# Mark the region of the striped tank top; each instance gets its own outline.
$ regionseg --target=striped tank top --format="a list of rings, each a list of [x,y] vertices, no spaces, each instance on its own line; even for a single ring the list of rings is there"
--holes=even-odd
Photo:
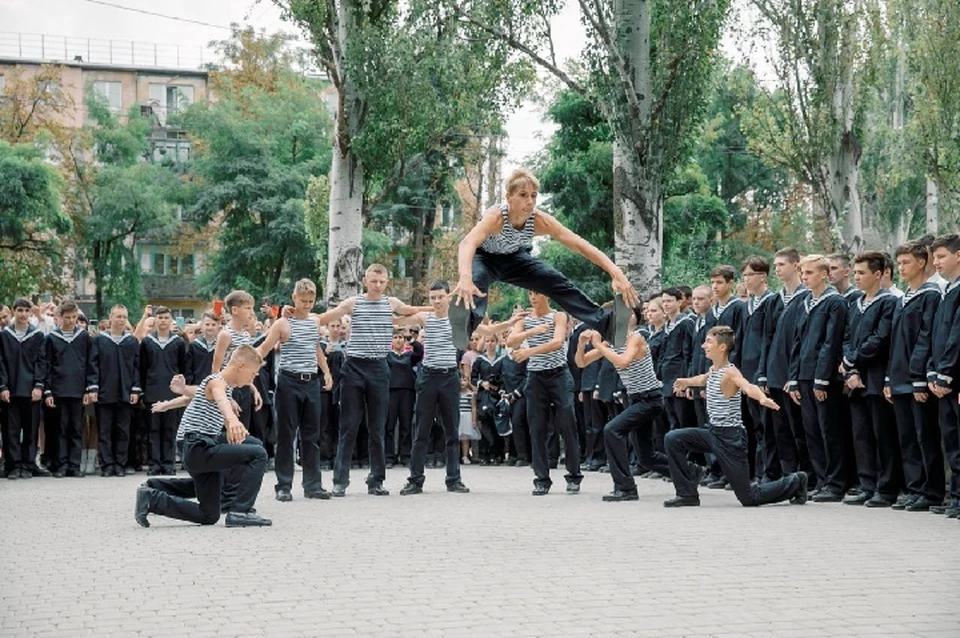
[[[423,366],[431,369],[456,368],[457,364],[457,351],[452,341],[452,328],[448,317],[440,318],[436,317],[434,313],[428,313],[424,336],[424,355]]]
[[[254,338],[249,332],[245,330],[241,332],[235,331],[229,323],[223,328],[231,336],[231,341],[225,353],[221,366],[222,371],[227,365],[233,352],[241,345],[249,345],[253,342]]]
[[[462,413],[472,414],[472,400],[474,395],[471,391],[466,393],[461,393],[459,400],[459,411]]]
[[[312,316],[305,319],[287,318],[290,328],[289,339],[285,342],[281,343],[279,355],[279,369],[292,372],[316,374],[318,369],[317,349],[320,342],[320,338],[316,319]]]
[[[626,368],[616,368],[628,396],[640,393],[662,389],[662,382],[657,378],[649,347],[644,357],[632,360]],[[633,334],[642,336],[641,329],[636,329]],[[622,354],[626,348],[617,348],[617,353]]]
[[[364,359],[381,359],[386,357],[391,348],[393,330],[391,302],[389,298],[385,296],[376,301],[370,301],[363,295],[358,295],[355,299],[355,303],[352,315],[353,320],[350,339],[347,345],[346,356]]]
[[[194,397],[184,411],[176,436],[176,440],[182,440],[186,434],[192,433],[216,437],[224,430],[225,420],[217,405],[207,397],[205,390],[209,381],[216,379],[222,380],[224,378],[219,374],[212,374],[203,379],[197,387]],[[227,386],[226,391],[227,397],[232,392],[232,388]]]
[[[550,329],[545,332],[530,336],[527,340],[529,348],[537,347],[548,343],[553,339],[555,324],[555,312],[551,312],[543,317],[534,317],[529,315],[524,318],[524,330],[528,331],[540,325],[548,325]],[[564,340],[563,345],[556,350],[544,354],[534,355],[528,359],[528,371],[539,371],[550,370],[565,366],[567,361],[566,352],[566,340]]]
[[[739,388],[733,397],[727,397],[722,393],[721,382],[725,372],[731,364],[727,365],[717,370],[709,370],[706,388],[706,404],[709,424],[714,427],[743,427],[741,411],[741,392]]]
[[[521,249],[531,249],[534,235],[535,212],[528,217],[522,229],[518,230],[512,225],[509,219],[507,203],[500,206],[503,223],[501,231],[494,235],[489,236],[481,245],[481,249],[485,252],[493,254],[512,254]]]

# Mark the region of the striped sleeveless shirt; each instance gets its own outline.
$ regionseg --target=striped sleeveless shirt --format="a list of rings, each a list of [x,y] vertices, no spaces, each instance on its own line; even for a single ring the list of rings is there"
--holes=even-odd
[[[457,351],[452,341],[452,328],[448,317],[440,318],[436,317],[434,313],[428,313],[424,336],[424,353],[423,366],[432,369],[457,368]]]
[[[305,319],[287,318],[290,328],[289,340],[280,344],[279,361],[279,369],[291,372],[310,374],[316,374],[318,369],[317,349],[320,342],[320,338],[316,319],[311,316]]]
[[[239,332],[233,329],[229,322],[223,329],[230,335],[231,339],[230,345],[228,346],[221,364],[221,371],[226,367],[233,352],[241,345],[249,345],[253,342],[254,338],[248,331]]]
[[[646,355],[639,359],[635,359],[625,368],[616,368],[628,396],[640,393],[662,389],[662,382],[657,378],[650,349],[648,348]],[[626,348],[619,348],[615,351],[622,355]],[[642,335],[642,329],[636,329],[633,334]]]
[[[716,370],[709,371],[706,387],[706,404],[709,424],[714,427],[743,427],[741,411],[742,402],[741,397],[742,393],[740,389],[731,397],[727,397],[722,393],[721,384],[723,376],[730,364]]]
[[[355,299],[355,303],[352,315],[353,320],[351,335],[346,348],[346,356],[363,359],[385,359],[391,348],[393,329],[392,317],[393,315],[389,297],[384,296],[379,301],[370,301],[363,295],[358,295]]]
[[[528,371],[540,371],[556,369],[565,366],[567,362],[566,349],[566,339],[559,349],[544,354],[534,355],[528,359]],[[534,317],[529,315],[524,318],[524,330],[528,331],[540,325],[548,325],[550,329],[545,332],[530,336],[527,340],[529,347],[537,347],[550,342],[553,338],[556,312],[551,312],[543,317]]]
[[[502,229],[499,233],[489,236],[481,245],[481,249],[485,252],[493,254],[512,254],[521,249],[531,249],[534,235],[535,212],[528,217],[522,229],[518,230],[512,225],[509,219],[507,203],[501,205],[501,214],[503,221]]]
[[[184,411],[176,436],[176,440],[181,440],[190,433],[216,437],[224,430],[225,420],[217,405],[207,397],[205,390],[209,381],[216,379],[223,380],[222,374],[212,374],[203,379],[197,387],[194,397]],[[227,396],[231,394],[232,388],[227,385],[226,392]]]
[[[459,411],[462,413],[472,414],[472,408],[473,392],[468,392],[466,393],[461,393],[459,396]]]

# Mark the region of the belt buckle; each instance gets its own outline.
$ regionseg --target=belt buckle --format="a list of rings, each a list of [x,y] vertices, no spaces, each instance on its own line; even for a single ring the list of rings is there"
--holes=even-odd
[[[300,373],[299,376],[301,381],[306,382],[312,380],[312,374],[310,373]]]

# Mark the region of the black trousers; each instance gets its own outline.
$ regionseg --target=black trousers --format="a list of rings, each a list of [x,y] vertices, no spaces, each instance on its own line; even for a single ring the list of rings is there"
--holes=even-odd
[[[891,501],[896,498],[903,486],[902,469],[895,421],[890,404],[881,395],[867,395],[859,393],[850,396],[850,406],[852,425],[852,434],[859,489],[872,494],[877,493]]]
[[[551,406],[555,409],[554,423],[557,431],[563,438],[565,450],[566,482],[579,484],[583,478],[580,468],[580,452],[573,406],[573,379],[565,366],[551,371],[529,371],[524,392],[527,402],[527,411],[531,434],[532,464],[535,476],[534,485],[552,486],[549,474],[549,465],[547,440],[550,427],[549,417]]]
[[[563,274],[539,259],[533,257],[528,249],[522,249],[510,254],[490,254],[478,248],[472,266],[473,281],[481,292],[486,293],[490,285],[498,281],[507,283],[548,296],[566,312],[582,321],[591,328],[606,334],[611,315],[605,312]],[[487,311],[487,297],[474,297],[471,324],[471,330],[481,323]]]
[[[321,463],[332,463],[336,456],[340,409],[339,402],[334,400],[334,392],[321,391],[321,402],[320,440],[319,441]]]
[[[240,407],[241,411],[238,417],[246,430],[250,431],[253,412],[253,397],[252,392],[249,386],[235,387],[232,392],[232,397]]]
[[[694,409],[693,402],[683,397],[673,396],[664,396],[664,408],[669,424],[670,430],[697,426],[697,418]]]
[[[236,468],[241,468],[236,498],[230,506],[230,511],[245,513],[253,508],[262,483],[268,455],[260,442],[249,437],[243,444],[228,444],[224,433],[217,437],[189,434],[184,441],[182,459],[191,478],[150,478],[146,484],[150,489],[149,512],[205,525],[215,524],[219,519],[221,512],[221,485],[226,475]]]
[[[792,473],[801,470],[806,471],[810,476],[810,484],[815,485],[816,477],[810,462],[800,407],[790,398],[789,394],[781,389],[770,387],[769,391],[770,397],[780,406],[780,410],[771,412],[769,416],[770,430],[767,431],[768,437],[774,439],[783,474]]]
[[[648,470],[657,472],[667,477],[669,472],[668,459],[664,454],[655,451],[653,445],[653,430],[656,422],[663,412],[663,400],[660,390],[630,396],[628,407],[604,426],[603,432],[607,458],[615,489],[625,492],[637,492],[637,486],[630,469],[628,442],[632,433],[636,433],[635,441],[639,465]]]
[[[131,416],[130,437],[128,451],[128,468],[132,471],[138,470],[143,466],[147,464],[149,444],[150,413],[146,411],[148,405],[142,401],[137,405],[133,407]]]
[[[526,408],[527,406],[525,398],[522,397],[515,400],[511,407],[510,419],[513,430],[513,437],[514,447],[516,451],[516,457],[518,461],[530,461],[530,435]]]
[[[175,470],[175,439],[182,413],[181,409],[157,413],[151,413],[152,404],[148,404],[147,408],[150,421],[149,438],[149,470],[171,472]]]
[[[709,424],[702,428],[691,428],[672,431],[667,434],[665,441],[671,476],[678,496],[689,497],[698,495],[697,466],[687,461],[688,453],[710,453],[715,456],[726,479],[732,487],[739,502],[745,506],[757,506],[787,500],[793,496],[799,485],[799,479],[795,473],[768,483],[751,483],[747,455],[746,431],[739,427],[714,427]]]
[[[83,445],[82,440],[82,419],[83,407],[82,398],[71,398],[55,397],[55,406],[59,427],[58,458],[57,465],[58,469],[79,470],[81,462]]]
[[[697,427],[704,427],[707,423],[708,419],[706,409],[706,403],[705,398],[701,398],[700,395],[704,388],[692,388],[694,398],[693,401],[693,408]]]
[[[319,443],[321,400],[321,380],[315,376],[311,379],[303,380],[298,377],[292,377],[282,371],[278,375],[274,401],[277,412],[277,442],[275,464],[275,472],[277,480],[275,490],[290,490],[293,484],[295,464],[295,450],[294,446],[298,431],[301,450],[301,462],[303,470],[302,481],[304,492],[318,491],[322,488],[321,479]]]
[[[103,470],[113,467],[125,468],[127,464],[130,434],[130,424],[133,407],[129,402],[108,403],[96,403],[96,412],[98,431],[98,451],[101,469]]]
[[[11,397],[10,402],[6,407],[4,439],[4,458],[6,470],[21,469],[28,470],[36,465],[36,439],[40,413],[40,402],[35,402],[29,397]]]
[[[949,496],[960,500],[960,405],[957,400],[957,392],[952,392],[944,398],[938,400],[938,416],[942,440],[947,462],[951,470],[951,478],[949,486]]]
[[[938,503],[943,499],[945,492],[945,481],[944,462],[941,445],[936,396],[928,395],[928,400],[922,403],[915,400],[912,394],[893,395],[893,405],[899,436],[904,475],[907,491],[912,494],[923,495]]]
[[[391,388],[389,394],[389,402],[384,441],[386,462],[395,463],[399,460],[404,463],[409,460],[412,447],[411,438],[414,410],[414,405],[417,393],[414,388]]]
[[[370,469],[366,482],[370,486],[381,485],[385,478],[384,433],[389,401],[389,369],[386,359],[363,359],[348,357],[343,363],[341,381],[341,408],[340,427],[334,478],[335,485],[348,486],[351,460],[361,419],[366,415]]]
[[[586,463],[595,468],[605,465],[607,461],[605,442],[605,420],[601,401],[594,399],[591,391],[582,391],[583,400],[581,404],[584,416],[586,441],[584,450],[584,458]]]
[[[817,400],[814,394],[815,385],[813,381],[799,381],[799,390],[801,394],[801,411],[807,443],[812,465],[817,477],[817,487],[836,493],[843,493],[846,489],[847,477],[845,464],[846,460],[845,435],[844,428],[848,426],[843,415],[843,405],[842,384],[834,383],[819,388],[827,391],[827,399],[821,402]]]
[[[414,439],[410,461],[410,482],[422,486],[425,480],[424,471],[431,430],[438,416],[443,430],[446,474],[446,484],[449,486],[461,481],[460,464],[459,418],[460,377],[457,368],[445,370],[433,370],[423,366],[417,380],[416,395],[416,415],[414,429]]]
[[[783,477],[783,471],[778,449],[776,437],[773,431],[772,416],[769,411],[757,402],[744,397],[746,410],[749,414],[754,430],[754,437],[756,444],[755,451],[754,476],[761,480],[771,481]]]

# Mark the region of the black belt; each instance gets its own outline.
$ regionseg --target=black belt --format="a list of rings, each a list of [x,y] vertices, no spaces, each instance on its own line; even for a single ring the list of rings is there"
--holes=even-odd
[[[652,398],[662,398],[662,390],[658,389],[654,389],[628,395],[628,399],[631,401],[635,401],[643,399]]]
[[[203,439],[216,441],[217,435],[194,432],[186,432],[184,435],[184,441],[195,441]]]
[[[279,373],[286,377],[304,382],[309,382],[319,378],[319,373],[307,373],[297,372],[281,369]]]
[[[443,368],[428,367],[424,365],[422,369],[426,374],[437,375],[446,375],[459,370],[456,366]]]
[[[558,367],[542,370],[529,370],[530,373],[546,376],[554,376],[561,373],[565,372],[567,368],[566,364]]]

